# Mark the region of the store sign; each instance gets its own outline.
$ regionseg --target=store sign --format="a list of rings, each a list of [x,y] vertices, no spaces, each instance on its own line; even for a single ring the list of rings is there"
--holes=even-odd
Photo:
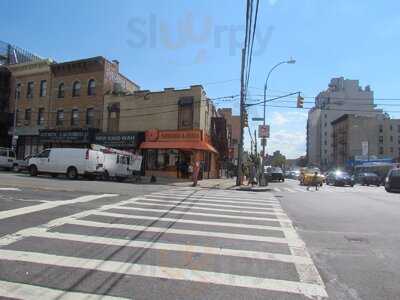
[[[144,133],[140,132],[131,132],[127,133],[120,133],[110,134],[104,133],[96,134],[94,142],[101,145],[111,147],[125,147],[129,146],[133,147],[137,147],[139,143],[143,140]]]
[[[183,141],[201,141],[202,139],[202,132],[198,130],[187,130],[185,131],[160,131],[158,134],[158,141],[178,141],[176,140]]]
[[[78,130],[39,130],[39,137],[41,142],[54,143],[60,143],[64,142],[66,143],[71,142],[88,143],[92,142],[95,133],[95,129],[82,129]]]

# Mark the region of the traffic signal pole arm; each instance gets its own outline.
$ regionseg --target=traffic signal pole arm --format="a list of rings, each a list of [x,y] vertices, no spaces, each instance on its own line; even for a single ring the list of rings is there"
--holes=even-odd
[[[289,94],[288,94],[273,98],[267,100],[254,103],[249,104],[245,104],[245,107],[249,107],[262,104],[283,98],[290,97],[288,96],[298,95],[299,98],[301,92],[294,92]]]

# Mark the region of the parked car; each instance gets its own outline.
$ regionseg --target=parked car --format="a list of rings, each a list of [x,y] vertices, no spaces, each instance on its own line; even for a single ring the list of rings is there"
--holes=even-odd
[[[354,185],[354,178],[348,173],[344,171],[340,171],[338,170],[336,171],[332,171],[328,173],[326,179],[326,185],[345,186],[347,185],[353,187]]]
[[[395,168],[391,170],[390,170],[385,180],[385,189],[387,192],[391,192],[396,190],[400,190],[400,168]]]
[[[49,174],[55,177],[59,174],[65,174],[70,179],[77,179],[79,175],[92,177],[104,174],[103,164],[104,160],[104,155],[101,151],[79,148],[54,148],[50,149],[47,149],[35,156],[29,159],[29,172],[31,176],[36,176],[39,174]]]
[[[284,174],[281,168],[277,167],[272,167],[268,173],[267,174],[269,181],[280,181],[284,182],[285,178],[284,179]]]
[[[0,148],[0,168],[2,168],[6,170],[10,170],[15,167],[16,161],[16,157],[15,153],[12,149],[4,148]]]
[[[20,160],[16,160],[13,169],[13,171],[18,172],[29,171],[29,159],[35,156],[33,155],[28,155],[23,158],[25,159]]]
[[[360,184],[363,185],[368,185],[366,186],[373,185],[380,186],[381,184],[381,179],[377,174],[373,173],[358,173],[355,178],[355,182]]]

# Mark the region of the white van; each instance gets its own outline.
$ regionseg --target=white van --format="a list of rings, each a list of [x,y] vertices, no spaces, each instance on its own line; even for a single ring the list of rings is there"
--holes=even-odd
[[[104,172],[104,179],[109,180],[107,179],[113,178],[121,182],[128,178],[132,175],[132,171],[130,166],[132,159],[132,153],[115,149],[109,148],[102,148],[101,150],[104,155],[104,160],[103,164]]]
[[[16,163],[16,158],[15,153],[13,150],[6,148],[0,148],[0,168],[5,168],[3,169],[9,170],[15,167]]]
[[[29,159],[29,171],[31,176],[36,176],[42,173],[50,174],[54,177],[60,174],[66,174],[69,179],[77,179],[79,175],[91,177],[104,174],[103,164],[104,162],[104,154],[100,151],[78,148],[53,148],[49,149],[46,149],[35,156]]]

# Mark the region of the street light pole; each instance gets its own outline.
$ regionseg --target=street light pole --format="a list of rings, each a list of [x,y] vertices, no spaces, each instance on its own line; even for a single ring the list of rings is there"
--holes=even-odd
[[[264,87],[264,95],[263,108],[263,126],[267,125],[266,124],[266,94],[268,87],[268,81],[272,72],[279,66],[283,64],[295,64],[296,62],[295,60],[291,58],[291,59],[286,61],[282,61],[273,66],[268,73],[266,79]],[[262,174],[264,174],[264,169],[265,157],[266,139],[264,136],[262,139]]]

